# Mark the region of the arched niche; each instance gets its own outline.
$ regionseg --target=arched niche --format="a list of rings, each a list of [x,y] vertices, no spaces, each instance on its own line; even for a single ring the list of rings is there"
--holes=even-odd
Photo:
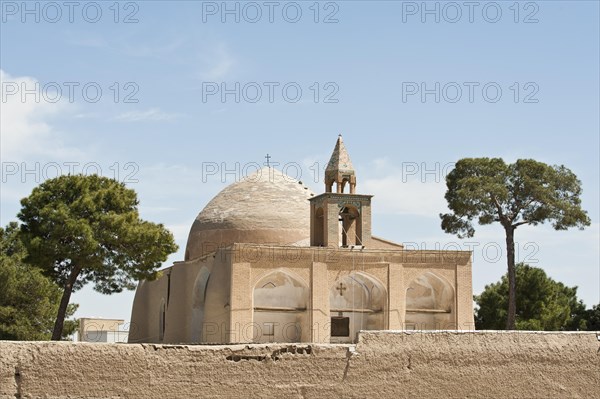
[[[357,245],[362,245],[362,223],[360,211],[355,205],[346,204],[341,207],[340,213],[341,233],[341,243],[342,247],[345,247]]]
[[[450,329],[455,328],[455,307],[454,290],[451,284],[444,279],[431,272],[425,272],[414,279],[410,282],[406,291],[406,302],[405,329],[428,330]]]
[[[285,270],[280,269],[272,272],[261,278],[255,285],[253,291],[253,341],[258,343],[271,342],[300,342],[302,335],[302,328],[307,328],[308,287],[305,283]]]
[[[191,336],[192,342],[198,343],[199,342],[203,342],[203,336],[202,332],[204,327],[205,303],[206,297],[206,291],[210,275],[209,269],[203,266],[197,276],[194,286],[192,297],[192,313]]]
[[[160,304],[159,313],[159,317],[158,334],[159,342],[162,342],[164,340],[164,336],[166,328],[166,303],[164,298],[162,298]]]
[[[325,246],[325,216],[323,207],[319,207],[315,212],[314,229],[314,241],[316,246]]]
[[[385,326],[385,306],[387,302],[387,293],[382,284],[374,278],[362,273],[353,273],[337,280],[335,284],[331,287],[329,293],[331,320],[331,343],[342,343],[355,342],[359,330],[383,330]]]

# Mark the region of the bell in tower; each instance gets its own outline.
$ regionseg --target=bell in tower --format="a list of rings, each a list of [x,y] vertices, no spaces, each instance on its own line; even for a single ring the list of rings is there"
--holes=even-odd
[[[332,155],[325,172],[325,184],[326,192],[310,199],[311,205],[311,246],[321,246],[337,248],[342,247],[367,246],[371,239],[371,200],[372,196],[356,194],[356,174],[340,134]],[[343,193],[348,185],[350,193]],[[336,193],[332,192],[334,183],[336,187]]]

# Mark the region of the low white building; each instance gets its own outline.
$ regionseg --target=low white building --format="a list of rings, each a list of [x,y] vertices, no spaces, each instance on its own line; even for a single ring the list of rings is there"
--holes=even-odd
[[[76,334],[76,341],[81,342],[104,343],[125,343],[128,341],[129,331],[124,331],[122,327],[125,323],[125,320],[115,319],[87,318],[79,318],[79,329]]]

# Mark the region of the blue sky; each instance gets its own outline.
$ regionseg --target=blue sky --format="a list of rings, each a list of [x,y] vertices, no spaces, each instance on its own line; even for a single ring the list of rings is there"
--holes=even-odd
[[[226,2],[229,10],[239,10],[238,15],[224,13],[223,3],[194,1],[76,2],[72,11],[61,2],[27,2],[0,1],[1,137],[2,174],[0,220],[3,226],[16,217],[20,199],[45,178],[73,170],[120,178],[139,193],[142,217],[171,228],[181,249],[167,263],[182,259],[189,228],[200,209],[225,186],[242,177],[245,165],[264,162],[267,152],[293,175],[297,175],[316,192],[324,190],[320,172],[315,176],[314,163],[323,168],[341,132],[358,173],[358,192],[375,195],[373,222],[375,234],[417,248],[474,248],[473,282],[476,293],[505,273],[503,232],[499,225],[480,227],[469,244],[441,231],[438,214],[445,211],[443,175],[462,157],[503,157],[508,163],[523,157],[570,167],[583,182],[583,207],[589,212],[593,225],[584,231],[555,232],[548,226],[520,227],[516,235],[520,259],[544,268],[554,279],[579,287],[579,295],[588,306],[600,302],[599,205],[599,3],[595,1],[474,2],[472,9],[460,2],[348,1],[326,2],[273,2],[272,22],[265,2]],[[117,317],[129,320],[133,292],[104,297],[88,287],[72,297],[81,305],[77,317]],[[233,175],[203,175],[203,170],[216,165],[234,171]],[[39,96],[22,91],[39,88]]]

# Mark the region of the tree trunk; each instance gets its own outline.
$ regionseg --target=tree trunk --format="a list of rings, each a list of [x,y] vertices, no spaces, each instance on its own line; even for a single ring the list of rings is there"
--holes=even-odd
[[[65,286],[59,307],[58,312],[53,331],[51,340],[56,341],[60,341],[62,337],[62,333],[66,314],[68,306],[74,285],[77,279],[80,272],[79,268],[75,267],[71,272]]]
[[[515,330],[516,326],[516,283],[515,260],[514,235],[514,226],[505,227],[506,237],[508,272],[508,284],[509,288],[508,309],[506,330]]]

